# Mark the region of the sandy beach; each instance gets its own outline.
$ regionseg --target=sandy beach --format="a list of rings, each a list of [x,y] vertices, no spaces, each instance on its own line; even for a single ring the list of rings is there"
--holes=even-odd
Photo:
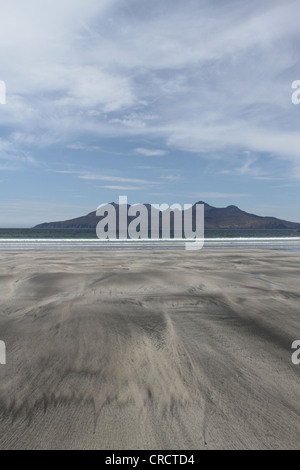
[[[299,303],[300,254],[267,250],[203,250],[197,252],[175,251],[57,251],[0,252],[0,339],[6,343],[6,365],[0,365],[0,449],[294,449],[300,448],[300,367],[291,362],[291,342],[300,338]]]

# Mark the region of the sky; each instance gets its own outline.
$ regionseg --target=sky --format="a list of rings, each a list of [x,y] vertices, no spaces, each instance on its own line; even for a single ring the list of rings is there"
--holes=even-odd
[[[248,212],[300,222],[300,105],[292,103],[292,83],[300,78],[300,0],[159,0],[11,0],[0,5],[0,80],[6,85],[5,104],[0,104],[0,227],[30,227],[39,223],[73,218],[93,211],[101,204],[113,202],[126,194],[129,203],[176,203],[185,204],[204,201],[213,206],[224,207],[233,204]]]

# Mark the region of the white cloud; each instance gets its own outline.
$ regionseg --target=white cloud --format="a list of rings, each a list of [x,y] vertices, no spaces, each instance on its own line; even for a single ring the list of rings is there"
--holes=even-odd
[[[101,147],[96,145],[91,145],[80,142],[76,142],[66,146],[66,148],[73,150],[77,150],[92,151],[97,151],[101,149]]]
[[[119,190],[134,190],[141,189],[136,186],[129,186],[107,185],[108,186],[104,186],[102,187],[106,189]]]
[[[4,161],[5,165],[2,166],[2,170],[6,169],[9,170],[19,170],[25,165],[32,165],[36,166],[38,163],[29,153],[21,149],[11,141],[3,139],[0,139],[0,160]]]
[[[167,151],[158,149],[157,149],[138,148],[136,150],[137,154],[138,153],[145,156],[163,156],[167,154]]]
[[[158,184],[154,182],[142,179],[130,178],[114,176],[104,175],[94,174],[88,173],[86,174],[80,174],[78,177],[81,179],[93,181],[105,181],[130,183],[145,184]]]
[[[136,178],[131,178],[119,176],[111,175],[100,174],[88,172],[73,170],[56,170],[55,173],[74,175],[80,179],[90,181],[101,181],[118,182],[122,183],[145,184],[161,184],[157,181],[154,181]]]
[[[162,179],[170,181],[177,181],[181,180],[181,175],[180,175],[168,174],[170,175],[165,175],[161,176],[161,180]]]
[[[89,66],[70,67],[67,69],[62,68],[59,72],[64,83],[62,84],[64,93],[60,98],[55,100],[55,104],[64,108],[86,108],[99,106],[102,113],[117,111],[130,106],[133,106],[136,102],[134,95],[131,89],[130,81],[127,77],[117,76],[99,70],[97,66]],[[93,113],[88,110],[89,116],[93,117]]]

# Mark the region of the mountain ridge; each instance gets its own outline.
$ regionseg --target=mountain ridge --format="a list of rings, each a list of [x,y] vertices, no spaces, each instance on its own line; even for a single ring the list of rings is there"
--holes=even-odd
[[[243,228],[248,229],[300,229],[300,223],[292,222],[269,216],[261,216],[245,212],[235,205],[230,205],[224,208],[220,208],[212,206],[203,201],[199,201],[193,205],[193,210],[197,204],[204,204],[204,214],[205,228],[216,228],[239,229]],[[104,217],[96,216],[96,210],[85,215],[63,221],[45,222],[37,225],[32,228],[39,229],[85,229],[96,229],[97,223]],[[119,205],[115,203],[111,203],[116,209],[117,216],[118,215]],[[149,212],[151,204],[145,204]],[[128,223],[136,217],[128,217]],[[127,208],[131,207],[127,203]]]

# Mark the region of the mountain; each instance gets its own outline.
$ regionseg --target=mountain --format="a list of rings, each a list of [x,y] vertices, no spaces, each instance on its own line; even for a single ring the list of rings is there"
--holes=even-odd
[[[217,208],[205,204],[205,228],[236,228],[259,229],[300,229],[300,223],[291,222],[273,217],[265,217],[252,214],[243,211],[236,206],[232,205],[225,208]]]
[[[205,228],[234,228],[257,229],[300,229],[300,223],[296,223],[283,220],[273,217],[264,217],[248,213],[233,205],[223,208],[214,207],[204,202],[200,201],[193,205],[193,212],[195,209],[196,204],[204,204],[204,208]],[[86,215],[72,219],[63,221],[43,223],[36,226],[33,228],[44,229],[95,229],[102,217],[96,216],[96,210]],[[119,211],[119,204],[112,203],[116,209],[117,216]],[[145,204],[150,214],[150,204]],[[129,222],[136,217],[128,217]],[[127,209],[131,206],[127,205]],[[171,227],[172,225],[172,218],[171,220]]]

